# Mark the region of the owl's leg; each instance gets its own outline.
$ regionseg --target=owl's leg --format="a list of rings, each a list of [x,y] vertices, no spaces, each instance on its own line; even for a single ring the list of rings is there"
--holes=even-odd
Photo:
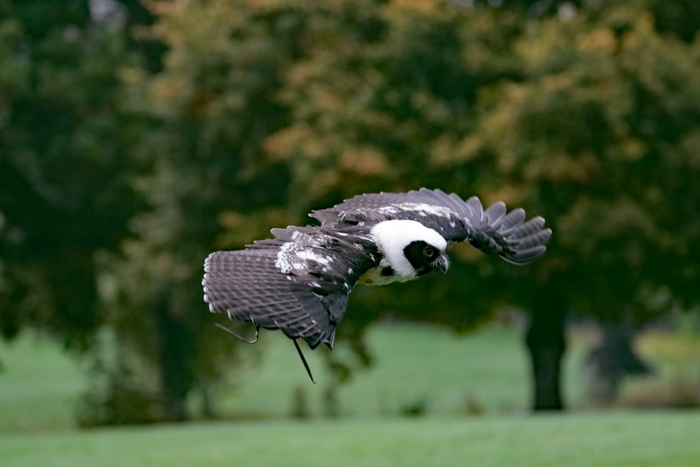
[[[250,344],[254,344],[258,341],[259,335],[260,326],[256,326],[256,331],[254,339],[251,340],[243,338],[244,337],[240,336],[228,328],[218,323],[215,323],[215,327],[216,326],[230,334],[235,337],[239,340],[245,343]]]

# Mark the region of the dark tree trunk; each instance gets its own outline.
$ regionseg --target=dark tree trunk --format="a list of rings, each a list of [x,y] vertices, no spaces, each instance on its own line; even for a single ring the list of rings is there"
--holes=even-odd
[[[198,393],[200,397],[201,408],[200,409],[201,416],[205,419],[215,419],[218,415],[213,403],[211,394],[210,385],[202,385],[199,389]]]
[[[161,387],[161,393],[164,415],[166,421],[185,421],[188,417],[186,401],[193,384],[193,377],[190,364],[191,352],[191,341],[187,326],[170,313],[167,306],[163,304],[156,311],[156,322],[160,344],[159,353],[159,372]]]
[[[634,327],[625,321],[620,323],[605,323],[602,327],[602,333],[600,341],[597,345],[590,349],[586,357],[586,371],[589,396],[594,404],[601,406],[609,406],[617,401],[624,379],[631,376],[641,376],[653,374],[653,368],[639,356],[635,352],[633,342],[635,331]]]
[[[560,411],[564,409],[564,405],[561,388],[562,360],[566,349],[565,326],[565,315],[563,303],[556,297],[548,295],[540,300],[535,310],[530,313],[529,322],[525,341],[531,360],[531,368],[533,397],[532,406],[533,411]]]

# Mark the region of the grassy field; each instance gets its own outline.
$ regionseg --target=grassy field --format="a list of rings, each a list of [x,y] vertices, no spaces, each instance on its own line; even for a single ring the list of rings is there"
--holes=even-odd
[[[0,433],[7,431],[30,431],[50,429],[64,429],[72,426],[75,406],[79,393],[85,386],[85,377],[78,363],[60,351],[53,342],[33,336],[26,336],[11,344],[0,344],[0,361],[2,365],[0,372]]]
[[[528,405],[528,368],[520,337],[512,328],[495,327],[467,336],[457,336],[443,329],[414,326],[378,327],[370,331],[369,340],[376,363],[370,370],[358,372],[352,382],[342,387],[339,392],[341,415],[371,417],[393,415],[410,406],[423,405],[428,414],[442,416],[473,410],[489,412],[523,411]],[[246,383],[224,401],[225,411],[252,418],[290,413],[292,406],[292,390],[280,398],[280,385],[304,393],[308,400],[309,411],[313,414],[323,414],[323,393],[327,379],[321,354],[327,350],[323,348],[305,353],[319,384],[311,385],[290,341],[278,333],[263,335],[269,347],[254,371],[246,372]],[[581,399],[580,380],[576,371],[572,371],[567,383],[575,401]],[[571,369],[577,368],[578,352],[571,356]],[[344,352],[342,347],[333,352]]]
[[[422,406],[428,416],[449,416],[479,413],[524,413],[529,402],[528,364],[519,331],[512,327],[492,326],[466,336],[457,336],[443,329],[423,326],[376,326],[369,332],[368,341],[376,361],[372,368],[358,372],[352,382],[339,389],[340,415],[347,417],[367,417],[394,416],[410,406]],[[0,372],[0,432],[70,428],[79,393],[85,388],[85,374],[77,363],[46,340],[27,336],[11,344],[0,344],[0,359],[5,369]],[[310,383],[290,341],[280,333],[268,332],[261,335],[262,356],[239,375],[232,371],[229,378],[242,384],[222,387],[221,412],[242,419],[286,419],[293,411],[295,395],[303,394],[311,416],[324,416],[324,392],[328,379],[321,354],[326,348],[305,352],[319,384]],[[659,392],[658,385],[687,378],[700,381],[700,340],[698,336],[644,335],[637,346],[658,368],[660,379],[632,381],[626,385],[625,393],[639,393],[649,386],[651,392]],[[582,354],[592,336],[578,332],[573,337],[565,362],[565,395],[570,407],[581,408],[585,401],[582,373]],[[197,400],[192,400],[196,413]],[[340,347],[335,352],[347,350]]]
[[[26,337],[13,344],[0,344],[0,359],[5,366],[0,375],[0,466],[252,465],[297,466],[329,465],[342,466],[560,465],[603,466],[632,465],[695,466],[700,458],[700,415],[698,411],[578,413],[562,416],[528,416],[527,364],[518,332],[511,327],[491,327],[462,338],[440,329],[414,326],[381,326],[373,329],[368,338],[377,363],[339,391],[342,418],[333,421],[323,417],[323,389],[327,380],[319,352],[306,352],[319,384],[310,384],[290,342],[278,333],[264,333],[264,357],[243,373],[245,384],[227,393],[220,408],[240,421],[84,431],[73,429],[73,410],[86,381],[80,366],[45,340]],[[698,366],[699,339],[649,334],[640,341],[640,349],[659,366],[661,379],[673,379]],[[582,349],[589,337],[577,334],[566,362],[566,392],[573,407],[581,407],[584,395],[580,375]],[[305,394],[312,417],[306,421],[290,421],[294,392]],[[402,409],[417,404],[425,407],[423,418],[401,418]],[[627,389],[642,389],[646,382],[637,382]]]
[[[456,414],[525,412],[528,404],[528,365],[519,333],[511,327],[491,327],[467,336],[457,336],[441,328],[402,325],[376,327],[370,331],[368,340],[376,360],[372,368],[358,372],[352,382],[339,389],[340,414],[347,417],[395,416],[410,406],[421,406],[429,416],[452,416]],[[0,344],[0,359],[6,367],[0,376],[0,432],[8,431],[70,428],[79,393],[85,388],[85,375],[77,363],[45,340],[27,337],[11,344]],[[325,348],[305,352],[318,384],[311,384],[290,341],[280,333],[268,332],[261,335],[262,357],[239,375],[232,373],[229,378],[240,383],[222,388],[221,411],[240,419],[285,419],[292,413],[295,398],[302,393],[311,416],[324,416],[324,392],[328,379],[321,354]],[[574,349],[567,358],[566,392],[571,403],[577,406],[583,397],[580,374],[580,352]],[[335,352],[348,351],[340,346]],[[197,399],[193,403],[196,412]]]
[[[686,413],[661,413],[526,417],[522,416],[467,418],[390,419],[298,422],[248,422],[91,431],[86,433],[69,432],[26,435],[7,435],[0,437],[0,458],[3,466],[190,466],[261,466],[409,467],[474,465],[479,466],[665,466],[696,466],[700,455],[700,414]]]

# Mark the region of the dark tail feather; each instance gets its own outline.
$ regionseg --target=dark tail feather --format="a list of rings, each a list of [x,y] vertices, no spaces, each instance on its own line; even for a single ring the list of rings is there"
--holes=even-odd
[[[293,339],[294,344],[297,351],[301,359],[306,370],[308,375],[313,383],[316,384],[311,372],[310,368],[298,344],[296,339]]]

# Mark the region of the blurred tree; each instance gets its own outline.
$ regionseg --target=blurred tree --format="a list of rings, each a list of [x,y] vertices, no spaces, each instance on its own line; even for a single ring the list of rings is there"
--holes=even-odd
[[[132,60],[119,31],[92,22],[87,1],[46,2],[29,0],[20,2],[1,2],[0,10],[0,298],[3,302],[0,324],[4,338],[12,338],[25,326],[38,327],[63,340],[67,346],[84,349],[89,345],[101,321],[95,285],[95,255],[101,248],[115,248],[126,230],[126,224],[138,203],[127,183],[130,167],[126,141],[130,123],[126,117],[117,113],[119,84],[117,69]]]
[[[213,326],[202,299],[201,280],[203,260],[212,249],[224,246],[234,248],[267,234],[270,226],[296,219],[294,198],[288,198],[289,167],[260,157],[263,140],[288,122],[288,110],[274,99],[281,70],[298,52],[295,48],[304,19],[292,11],[267,11],[244,7],[244,2],[159,2],[153,5],[160,18],[150,34],[168,48],[162,72],[152,75],[133,67],[125,75],[128,87],[126,106],[153,123],[134,147],[135,155],[148,169],[148,173],[136,181],[137,190],[149,204],[131,222],[133,237],[123,243],[123,253],[106,258],[104,277],[112,286],[103,294],[113,320],[118,345],[151,391],[158,393],[164,402],[162,416],[170,420],[187,419],[187,399],[195,390],[204,391],[237,361],[231,350],[236,341]]]
[[[114,361],[100,355],[109,390],[89,399],[104,406],[106,417],[120,405],[113,393],[154,394],[139,401],[155,419],[187,419],[187,397],[199,391],[207,401],[212,386],[242,354],[232,338],[213,329],[199,287],[202,260],[211,249],[241,247],[276,226],[303,223],[307,210],[324,207],[361,192],[404,190],[425,186],[524,206],[554,223],[555,235],[547,256],[524,269],[488,259],[468,248],[455,247],[456,262],[450,275],[382,288],[357,288],[339,335],[355,349],[356,363],[328,358],[336,380],[329,383],[327,399],[355,367],[371,363],[371,353],[361,339],[366,326],[386,315],[445,324],[459,331],[470,330],[504,307],[532,310],[526,339],[533,359],[534,409],[561,409],[564,405],[559,383],[560,363],[565,350],[564,317],[568,309],[612,320],[631,309],[639,321],[665,313],[671,302],[696,303],[698,242],[698,118],[700,113],[697,26],[690,6],[647,0],[633,3],[586,0],[574,2],[427,2],[419,0],[334,0],[316,4],[300,0],[179,0],[141,3],[134,0],[43,2],[0,2],[0,287],[2,332],[9,337],[28,325],[46,329],[75,346],[88,347],[103,324],[110,330],[118,351]],[[685,19],[674,30],[672,17]],[[107,9],[97,16],[95,4]]]
[[[587,388],[588,396],[593,404],[600,407],[610,406],[616,401],[622,388],[623,381],[630,377],[648,376],[654,373],[654,368],[638,356],[632,347],[633,338],[635,330],[630,325],[623,323],[607,324],[602,331],[600,341],[590,349],[586,356],[585,364],[588,387]]]
[[[130,27],[149,21],[142,15],[132,15],[133,11],[144,9],[136,2],[72,0],[64,1],[0,1],[0,329],[4,338],[14,338],[23,328],[34,328],[53,336],[69,348],[83,352],[94,348],[101,326],[109,319],[99,297],[98,282],[101,258],[106,251],[115,251],[128,232],[128,221],[143,205],[142,198],[132,189],[131,180],[143,167],[132,155],[133,140],[148,126],[121,105],[121,70],[147,61],[138,40],[132,39]],[[157,61],[157,54],[149,54],[148,60]]]
[[[688,284],[698,279],[697,268],[687,260],[697,254],[691,245],[697,244],[699,231],[696,221],[700,193],[692,181],[698,173],[697,155],[687,151],[688,142],[696,139],[698,130],[700,81],[697,53],[693,46],[655,32],[651,14],[638,5],[619,4],[603,8],[590,18],[584,10],[568,21],[551,18],[536,22],[514,45],[522,65],[524,79],[495,86],[483,94],[479,129],[464,140],[470,157],[496,160],[499,171],[508,177],[510,186],[528,195],[529,203],[555,220],[553,244],[545,260],[536,264],[545,278],[541,291],[549,301],[532,310],[538,315],[545,308],[569,308],[607,320],[618,320],[631,306],[638,321],[646,321],[669,310],[669,300],[698,301],[689,294]],[[527,341],[533,355],[548,347],[553,354],[562,353],[540,338]],[[535,408],[557,407],[558,400],[535,400]],[[535,379],[548,366],[535,364]],[[563,333],[562,329],[541,332],[551,336]],[[532,325],[537,327],[537,315],[533,315]]]
[[[526,339],[533,361],[533,409],[561,409],[564,405],[559,388],[560,364],[565,351],[564,314],[568,309],[615,321],[632,305],[638,320],[646,321],[670,308],[657,297],[689,298],[685,284],[698,278],[684,253],[697,238],[696,217],[697,189],[686,185],[694,179],[677,171],[696,172],[695,156],[685,150],[697,130],[697,57],[694,50],[652,20],[667,13],[659,3],[633,5],[582,1],[571,14],[544,15],[526,22],[506,9],[456,10],[422,2],[391,2],[371,16],[370,7],[313,19],[307,34],[333,31],[333,37],[308,41],[307,53],[297,61],[288,76],[282,97],[295,111],[295,122],[265,142],[269,154],[290,161],[298,193],[326,189],[327,196],[317,195],[319,206],[362,191],[404,189],[419,185],[439,186],[462,193],[478,192],[487,200],[496,198],[525,205],[556,220],[553,250],[545,260],[516,272],[506,265],[478,261],[461,276],[459,285],[450,282],[409,284],[397,300],[396,290],[357,291],[343,327],[363,326],[378,317],[358,310],[377,308],[404,316],[445,322],[456,327],[505,303],[533,311]],[[416,297],[429,295],[445,304],[442,310],[427,315]],[[488,283],[498,291],[498,296],[485,291]],[[468,313],[456,303],[470,303]],[[694,27],[689,21],[684,36]]]
[[[527,338],[533,358],[535,409],[558,409],[564,406],[559,387],[560,362],[565,350],[564,313],[570,308],[600,316],[613,316],[622,305],[649,303],[645,297],[660,286],[641,254],[662,258],[658,223],[643,203],[654,189],[648,176],[643,184],[619,180],[632,169],[647,171],[639,161],[645,136],[663,147],[662,119],[650,107],[648,119],[629,125],[641,116],[631,104],[649,106],[635,73],[650,80],[679,79],[692,71],[690,64],[668,73],[644,64],[640,43],[621,56],[622,36],[655,43],[661,60],[668,51],[677,54],[674,67],[687,62],[691,48],[655,32],[643,7],[603,7],[594,2],[580,4],[576,15],[543,14],[525,21],[519,8],[474,9],[427,2],[338,1],[315,5],[305,2],[211,0],[159,3],[155,34],[169,49],[163,71],[153,76],[135,72],[129,76],[132,104],[159,123],[139,144],[138,152],[152,169],[139,185],[150,206],[133,221],[135,238],[125,244],[125,256],[112,261],[124,338],[142,340],[141,356],[158,355],[147,350],[155,335],[169,354],[191,354],[183,347],[191,345],[199,362],[171,358],[169,370],[161,363],[161,381],[183,417],[185,397],[202,377],[215,378],[217,365],[210,363],[220,350],[206,324],[196,284],[202,258],[210,246],[235,248],[267,234],[269,227],[301,222],[308,209],[323,207],[359,192],[408,189],[423,185],[525,205],[557,221],[554,246],[547,259],[522,269],[490,261],[459,247],[455,253],[461,258],[450,276],[382,289],[357,289],[339,336],[351,340],[362,365],[370,363],[370,354],[361,341],[363,330],[384,314],[443,323],[459,330],[471,329],[504,305],[533,311]],[[350,375],[349,362],[328,362],[341,381]],[[443,305],[427,312],[423,296]],[[146,335],[133,332],[145,325],[154,329]]]
[[[123,254],[105,257],[103,274],[104,298],[121,347],[166,402],[166,418],[185,419],[187,395],[222,372],[233,356],[221,346],[232,344],[230,337],[211,328],[199,285],[202,259],[213,248],[238,248],[256,238],[266,237],[270,227],[302,222],[309,208],[325,206],[357,192],[384,189],[402,190],[424,184],[442,186],[446,171],[424,159],[425,147],[441,144],[437,139],[456,138],[472,123],[454,118],[467,113],[475,91],[475,78],[459,57],[464,16],[453,17],[446,9],[429,9],[429,17],[411,7],[386,6],[381,2],[310,4],[306,2],[259,2],[211,0],[155,3],[159,19],[151,33],[167,47],[163,70],[153,76],[136,68],[122,72],[128,87],[125,105],[142,118],[153,121],[134,147],[137,159],[149,169],[135,184],[149,206],[131,220],[132,238],[123,243]],[[364,328],[382,314],[375,311],[380,299],[370,293],[352,310],[344,331],[364,365],[370,357],[360,338]],[[467,330],[492,312],[485,301],[473,316],[438,312],[433,318]],[[425,319],[424,311],[408,298],[385,311]],[[443,285],[434,296],[468,300],[469,290],[462,285],[459,296]],[[347,364],[332,360],[328,363],[340,380],[350,375]],[[504,31],[518,28],[514,18],[503,26]],[[502,73],[498,65],[489,72],[496,76]],[[459,178],[446,189],[461,184]],[[394,293],[385,293],[386,304]]]
[[[292,172],[291,191],[295,197],[305,196],[308,208],[323,208],[360,192],[401,191],[430,185],[466,195],[479,191],[489,200],[497,174],[487,175],[489,163],[455,160],[448,147],[474,129],[473,108],[479,87],[510,76],[509,57],[502,44],[521,30],[516,16],[503,14],[497,18],[487,10],[474,17],[463,9],[422,2],[366,2],[359,5],[338,1],[331,12],[309,8],[304,53],[286,72],[280,98],[293,111],[293,123],[265,140],[267,157],[288,163]],[[470,330],[490,317],[495,303],[508,303],[506,293],[483,294],[486,284],[499,285],[517,275],[516,268],[504,267],[498,277],[488,271],[479,274],[473,264],[456,263],[450,275],[386,288],[356,288],[339,335],[350,339],[362,365],[370,363],[370,355],[361,338],[365,328],[385,315],[444,324],[461,331]],[[328,354],[340,380],[348,377],[351,369]],[[425,296],[442,305],[426,310]],[[471,255],[467,247],[457,254]],[[479,263],[479,255],[470,259]]]

